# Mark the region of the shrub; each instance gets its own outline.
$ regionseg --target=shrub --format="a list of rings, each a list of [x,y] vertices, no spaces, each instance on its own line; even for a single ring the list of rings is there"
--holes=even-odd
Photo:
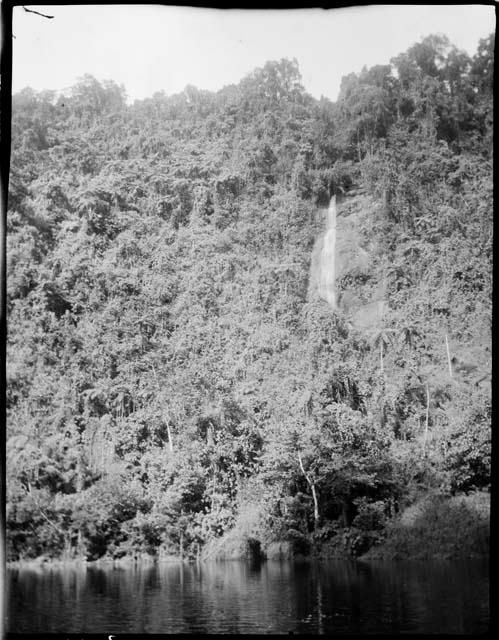
[[[482,492],[473,495],[450,498],[441,494],[430,495],[406,510],[398,520],[387,527],[387,540],[385,549],[390,553],[407,557],[417,558],[487,555],[489,545],[489,512],[490,496]]]
[[[352,523],[354,527],[356,527],[362,531],[370,531],[383,529],[385,525],[385,505],[383,501],[380,501],[369,503],[365,497],[363,497],[356,500],[355,501],[358,511]]]

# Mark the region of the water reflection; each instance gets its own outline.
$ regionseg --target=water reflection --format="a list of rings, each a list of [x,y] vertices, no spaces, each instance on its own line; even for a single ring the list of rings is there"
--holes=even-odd
[[[254,564],[234,561],[195,565],[167,564],[122,569],[83,567],[61,569],[13,570],[8,572],[8,630],[14,632],[121,633],[341,633],[473,633],[486,631],[488,624],[488,585],[487,566],[480,562],[441,563],[369,563],[331,560],[318,562],[269,562]]]

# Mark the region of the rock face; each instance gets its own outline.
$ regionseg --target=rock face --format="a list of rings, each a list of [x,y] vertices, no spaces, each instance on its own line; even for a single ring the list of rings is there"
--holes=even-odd
[[[384,299],[385,289],[383,280],[376,271],[376,265],[373,258],[375,247],[369,230],[371,226],[376,204],[363,195],[358,193],[352,196],[346,196],[340,200],[333,196],[328,209],[321,212],[325,221],[325,230],[316,241],[312,254],[309,287],[309,300],[322,299],[328,303],[332,310],[339,310],[346,314],[355,326],[365,329],[376,329],[381,323],[384,311]]]

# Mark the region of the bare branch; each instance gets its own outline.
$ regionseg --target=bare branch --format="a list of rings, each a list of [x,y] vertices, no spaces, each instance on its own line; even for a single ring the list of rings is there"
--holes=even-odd
[[[55,17],[53,16],[44,14],[34,10],[27,9],[27,8],[23,6],[23,8],[26,12],[33,13],[42,17],[49,19],[53,19]]]

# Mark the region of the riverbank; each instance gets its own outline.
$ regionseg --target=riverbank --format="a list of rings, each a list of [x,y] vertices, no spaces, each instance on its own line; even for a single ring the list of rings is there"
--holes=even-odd
[[[125,556],[121,558],[114,558],[104,557],[94,560],[88,560],[82,557],[76,558],[50,558],[45,556],[41,556],[33,559],[22,559],[14,561],[10,561],[5,564],[8,569],[39,570],[55,568],[81,568],[85,567],[110,568],[127,568],[138,565],[147,565],[167,563],[176,563],[191,562],[190,558],[171,555],[163,556],[154,556],[146,554],[142,554],[135,556]]]
[[[394,517],[385,521],[383,526],[373,529],[352,526],[340,528],[331,523],[308,535],[290,529],[290,536],[283,540],[261,541],[254,529],[250,535],[243,529],[235,529],[208,544],[203,551],[202,558],[222,560],[251,559],[288,560],[305,557],[346,559],[346,558],[399,560],[466,559],[487,558],[489,551],[490,517],[490,493],[478,491],[458,496],[449,496],[435,491],[424,494]]]
[[[387,523],[383,530],[372,531],[349,527],[336,530],[330,537],[321,539],[312,533],[308,536],[295,534],[291,539],[270,541],[265,544],[254,535],[235,529],[208,543],[198,558],[172,555],[152,555],[144,553],[114,559],[105,557],[95,560],[80,558],[58,559],[44,556],[7,562],[7,568],[39,570],[46,568],[84,567],[127,568],[138,565],[218,560],[286,560],[309,558],[357,558],[363,560],[412,560],[471,559],[486,558],[489,552],[490,518],[490,494],[486,492],[475,492],[468,495],[450,497],[435,493],[427,494]]]
[[[449,497],[437,494],[429,494],[409,507],[396,519],[388,524],[384,533],[384,538],[379,545],[373,545],[361,558],[366,559],[416,559],[420,560],[437,559],[477,558],[488,557],[490,540],[490,494],[486,492],[475,492],[468,495]]]

